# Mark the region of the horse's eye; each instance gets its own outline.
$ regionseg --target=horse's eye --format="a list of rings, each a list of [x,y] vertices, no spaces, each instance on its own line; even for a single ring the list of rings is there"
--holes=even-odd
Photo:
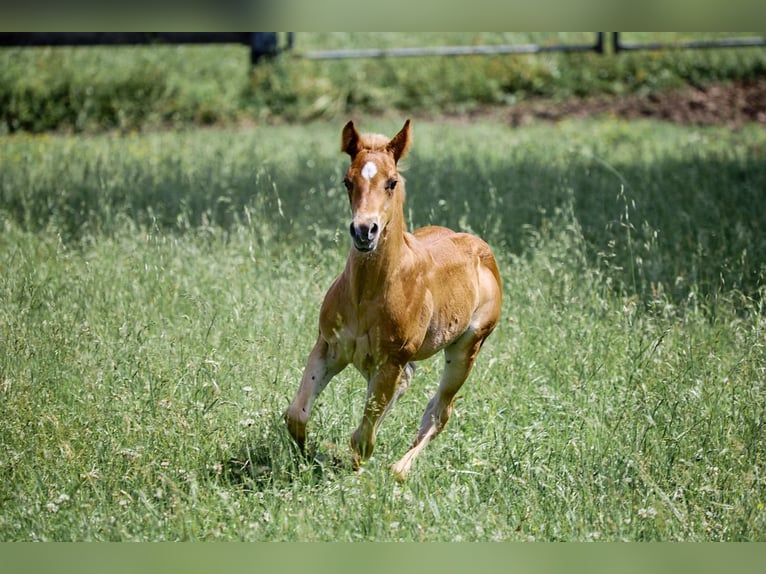
[[[350,191],[352,187],[352,183],[351,182],[348,178],[344,178],[343,183],[346,188],[346,189]]]
[[[387,184],[386,189],[392,191],[394,190],[398,182],[396,179],[390,179]]]

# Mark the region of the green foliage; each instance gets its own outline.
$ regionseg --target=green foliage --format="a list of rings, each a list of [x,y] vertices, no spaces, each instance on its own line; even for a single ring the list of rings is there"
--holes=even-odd
[[[202,124],[231,120],[238,117],[240,104],[238,96],[247,80],[248,56],[246,48],[227,46],[214,48],[153,46],[122,48],[62,48],[0,49],[0,115],[4,124],[0,129],[6,132],[27,131],[36,133],[49,130],[94,131],[118,129],[124,131],[165,125]]]
[[[509,104],[536,96],[560,99],[607,94],[622,94],[668,90],[690,83],[699,85],[712,82],[756,77],[766,72],[763,49],[749,50],[638,52],[615,55],[599,55],[591,53],[500,56],[483,56],[370,59],[347,61],[303,61],[284,56],[255,69],[248,94],[257,117],[268,118],[274,116],[297,120],[353,114],[378,113],[392,108],[401,112],[464,111],[484,105]]]
[[[248,130],[85,136],[4,136],[0,147],[0,540],[765,540],[764,425],[766,410],[764,335],[764,130],[754,127],[737,131],[603,120],[518,128],[485,123],[415,123],[413,154],[407,159],[407,219],[411,228],[433,222],[479,233],[495,248],[504,281],[503,321],[488,340],[444,434],[427,448],[405,485],[395,484],[388,468],[406,450],[441,370],[440,357],[420,364],[412,384],[381,427],[376,453],[359,475],[346,468],[348,437],[358,423],[365,393],[362,377],[349,368],[336,378],[318,401],[310,426],[310,458],[297,456],[280,420],[314,341],[320,299],[346,258],[348,208],[341,182],[345,161],[338,150],[339,124],[263,127]],[[360,128],[392,134],[402,123],[382,119]]]
[[[510,104],[534,96],[558,98],[665,90],[688,83],[697,84],[755,77],[765,72],[764,48],[640,52],[602,55],[592,53],[488,56],[381,58],[334,61],[303,60],[288,53],[250,69],[247,46],[154,46],[150,47],[105,47],[0,49],[0,132],[15,132],[124,130],[258,120],[305,120],[394,111],[403,112],[465,111],[485,105]],[[295,52],[337,48],[356,49],[537,42],[543,45],[561,43],[594,44],[594,34],[376,34],[354,33],[324,34],[298,33]]]

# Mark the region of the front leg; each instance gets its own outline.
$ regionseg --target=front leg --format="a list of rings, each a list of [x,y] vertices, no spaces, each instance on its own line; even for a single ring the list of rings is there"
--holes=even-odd
[[[373,376],[369,379],[367,394],[364,411],[361,423],[352,436],[351,445],[354,455],[354,461],[356,465],[366,460],[371,456],[375,446],[376,433],[383,419],[397,398],[407,387],[414,371],[414,365],[385,364],[380,366]]]
[[[316,343],[308,359],[297,394],[285,412],[285,419],[288,430],[302,452],[305,452],[306,427],[314,400],[322,392],[333,376],[340,372],[348,364],[340,355],[337,349],[327,343],[320,334]]]

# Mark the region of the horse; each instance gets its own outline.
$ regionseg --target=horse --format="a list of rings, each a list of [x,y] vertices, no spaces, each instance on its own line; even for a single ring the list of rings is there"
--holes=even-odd
[[[405,480],[417,455],[443,430],[452,413],[456,394],[468,377],[483,343],[499,322],[502,297],[501,277],[490,247],[479,237],[437,226],[426,226],[411,233],[406,230],[404,218],[405,182],[397,167],[413,143],[409,118],[399,132],[391,139],[379,134],[360,134],[351,120],[342,129],[341,148],[352,160],[344,178],[352,215],[350,226],[351,245],[343,271],[328,289],[320,309],[318,338],[310,353],[296,394],[284,414],[287,429],[301,451],[305,454],[306,428],[314,401],[334,376],[351,363],[367,379],[367,391],[362,420],[351,436],[352,461],[356,470],[372,455],[380,423],[412,379],[416,361],[423,360],[443,350],[445,366],[437,389],[424,411],[416,437],[406,454],[391,467],[396,480]]]

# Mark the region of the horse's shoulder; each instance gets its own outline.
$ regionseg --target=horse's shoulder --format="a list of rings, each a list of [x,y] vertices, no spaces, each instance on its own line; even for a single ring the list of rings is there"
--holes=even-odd
[[[347,281],[342,273],[335,279],[330,287],[326,292],[323,299],[320,310],[320,322],[329,324],[337,321],[338,316],[341,311],[342,302],[348,299],[347,290]]]

